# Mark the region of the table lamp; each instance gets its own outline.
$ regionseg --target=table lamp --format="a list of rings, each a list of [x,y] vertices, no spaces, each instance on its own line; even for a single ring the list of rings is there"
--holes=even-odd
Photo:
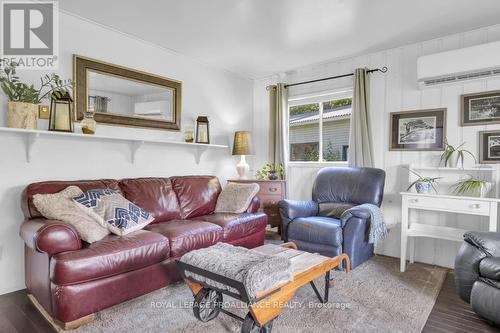
[[[253,153],[251,138],[251,133],[248,131],[235,131],[234,141],[232,155],[240,155],[241,157],[240,161],[237,165],[237,171],[240,179],[245,179],[248,172],[250,168],[246,161],[245,155],[252,155]]]

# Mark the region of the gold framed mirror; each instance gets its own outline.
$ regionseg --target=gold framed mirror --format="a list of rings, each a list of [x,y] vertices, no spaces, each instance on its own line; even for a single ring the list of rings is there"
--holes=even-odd
[[[74,55],[73,60],[74,80],[76,84],[75,91],[75,111],[77,120],[82,120],[86,112],[94,112],[94,119],[99,123],[112,125],[171,130],[180,130],[181,110],[182,82],[152,74],[77,55]]]

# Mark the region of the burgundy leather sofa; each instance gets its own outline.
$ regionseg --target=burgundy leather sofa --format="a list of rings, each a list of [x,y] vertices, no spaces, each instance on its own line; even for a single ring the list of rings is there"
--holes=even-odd
[[[22,195],[22,208],[26,219],[20,229],[20,234],[25,242],[25,278],[28,291],[50,316],[69,328],[76,326],[97,311],[166,286],[180,279],[174,261],[188,251],[224,242],[249,248],[263,245],[267,215],[258,212],[259,200],[254,198],[247,212],[242,214],[213,213],[221,187],[217,178],[212,176],[185,176],[166,178],[144,178],[115,180],[109,179],[81,181],[56,181],[36,183],[27,186]],[[40,193],[56,193],[71,185],[76,185],[84,191],[97,188],[110,188],[119,191],[129,200],[152,213],[156,219],[143,230],[123,236],[110,235],[100,241],[90,244],[83,242],[71,225],[58,221],[43,218],[32,202],[33,195]]]

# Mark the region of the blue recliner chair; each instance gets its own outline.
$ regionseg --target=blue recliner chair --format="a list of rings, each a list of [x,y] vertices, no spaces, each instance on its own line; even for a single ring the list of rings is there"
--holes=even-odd
[[[362,208],[345,210],[366,203],[374,204],[380,207],[383,199],[385,177],[385,173],[382,169],[368,168],[346,168],[328,167],[320,170],[313,186],[311,201],[282,200],[279,204],[279,209],[282,220],[282,235],[285,241],[294,242],[300,250],[311,252],[317,252],[323,255],[333,257],[345,252],[350,257],[351,268],[355,268],[373,255],[373,244],[368,243],[368,236],[370,224],[370,213]]]

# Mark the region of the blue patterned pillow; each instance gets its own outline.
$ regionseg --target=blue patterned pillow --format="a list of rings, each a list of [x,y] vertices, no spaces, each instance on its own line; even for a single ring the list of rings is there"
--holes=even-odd
[[[125,235],[134,231],[139,230],[154,220],[153,215],[129,201],[116,191],[109,189],[95,189],[88,191],[73,199],[77,206],[85,211],[99,223],[115,234],[120,235]]]

